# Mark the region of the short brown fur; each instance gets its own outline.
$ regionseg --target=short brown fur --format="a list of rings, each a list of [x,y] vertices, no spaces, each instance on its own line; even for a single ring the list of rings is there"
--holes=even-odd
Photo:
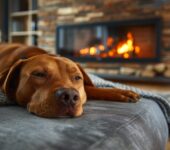
[[[140,96],[135,92],[114,88],[99,88],[95,87],[90,79],[81,66],[70,60],[66,58],[48,54],[47,52],[42,49],[32,46],[27,46],[20,44],[0,44],[0,85],[1,89],[6,95],[9,99],[13,100],[18,104],[27,108],[29,112],[31,112],[39,116],[44,117],[58,117],[69,116],[76,117],[82,115],[83,111],[83,107],[87,99],[90,100],[102,100],[124,102],[137,102]],[[63,99],[63,95],[58,96],[59,91],[63,89],[72,94],[72,92],[77,94],[74,95],[74,105],[66,104],[68,95],[66,94]]]

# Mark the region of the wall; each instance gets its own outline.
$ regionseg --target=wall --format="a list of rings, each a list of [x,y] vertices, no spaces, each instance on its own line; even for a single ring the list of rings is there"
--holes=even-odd
[[[103,21],[131,19],[140,18],[161,17],[163,21],[162,38],[162,49],[166,50],[170,50],[170,2],[167,0],[125,0],[80,0],[82,1],[74,0],[39,0],[39,22],[38,26],[40,31],[41,31],[41,35],[38,42],[39,46],[44,48],[49,51],[55,54],[55,44],[56,38],[55,40],[56,29],[57,25],[62,24],[69,24],[86,22],[90,22]]]

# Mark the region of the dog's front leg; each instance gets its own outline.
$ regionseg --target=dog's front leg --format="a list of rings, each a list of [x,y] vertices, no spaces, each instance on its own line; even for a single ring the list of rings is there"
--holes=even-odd
[[[105,100],[110,101],[127,102],[136,102],[138,101],[140,97],[139,94],[136,93],[132,91],[119,89],[117,88],[100,88],[89,86],[85,86],[85,90],[87,95],[87,98],[91,100]]]

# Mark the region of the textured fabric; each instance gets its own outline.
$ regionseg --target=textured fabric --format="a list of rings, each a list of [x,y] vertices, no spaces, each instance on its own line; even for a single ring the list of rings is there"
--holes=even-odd
[[[129,103],[123,103],[99,101],[90,101],[85,105],[84,115],[78,118],[69,118],[51,119],[41,118],[31,114],[26,111],[26,109],[16,106],[2,106],[0,109],[0,150],[38,150],[42,149],[47,150],[113,150],[165,150],[165,144],[168,139],[168,130],[166,121],[164,116],[161,110],[157,104],[153,101],[142,99],[140,102],[128,104]]]
[[[6,96],[0,91],[0,106],[5,105],[9,105],[14,104],[12,101],[8,100]]]
[[[160,107],[162,110],[165,116],[168,123],[169,131],[170,129],[170,101],[169,101],[165,98],[163,96],[159,95],[156,93],[151,92],[139,89],[140,88],[137,88],[123,84],[122,84],[115,82],[111,82],[100,78],[94,75],[90,74],[89,75],[93,82],[97,87],[104,87],[108,88],[110,87],[114,87],[127,90],[131,90],[135,92],[140,94],[143,98],[147,98],[147,99],[155,101]]]

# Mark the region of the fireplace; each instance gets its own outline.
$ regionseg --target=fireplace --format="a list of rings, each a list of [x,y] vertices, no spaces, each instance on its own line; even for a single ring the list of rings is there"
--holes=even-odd
[[[161,20],[158,18],[153,18],[151,19],[130,20],[122,21],[117,21],[103,22],[84,24],[63,25],[57,26],[57,40],[56,44],[57,48],[57,53],[61,55],[72,59],[76,61],[83,62],[155,62],[160,60],[161,31]]]

